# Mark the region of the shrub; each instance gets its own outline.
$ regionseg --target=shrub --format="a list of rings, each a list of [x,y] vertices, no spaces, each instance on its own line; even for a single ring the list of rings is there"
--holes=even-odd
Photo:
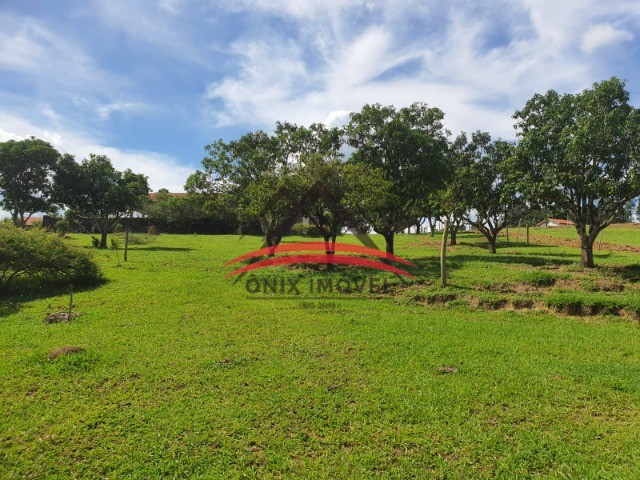
[[[70,247],[59,238],[40,230],[26,230],[0,224],[0,292],[5,292],[11,289],[33,289],[34,285],[53,284],[65,284],[84,285],[96,283],[102,278],[97,266],[85,252]]]
[[[65,219],[67,218],[63,218],[58,220],[55,224],[55,230],[60,236],[64,236],[71,230],[71,226],[69,220]]]
[[[322,237],[322,232],[314,225],[306,224],[302,223],[298,223],[291,226],[290,234],[294,236],[311,237]]]
[[[100,248],[100,243],[101,243],[99,238],[94,236],[91,236],[91,238],[92,246],[95,248]]]

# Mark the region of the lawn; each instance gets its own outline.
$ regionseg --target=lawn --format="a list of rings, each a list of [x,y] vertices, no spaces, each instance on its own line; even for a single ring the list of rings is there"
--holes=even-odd
[[[600,233],[596,241],[596,250],[599,242],[619,245],[627,245],[640,247],[640,224],[622,224],[608,227]],[[574,227],[567,227],[565,228],[534,228],[530,230],[534,236],[564,238],[578,242],[579,240],[577,233]],[[522,239],[524,235],[524,227],[519,231]],[[511,229],[511,234],[515,233],[514,229]]]
[[[570,246],[507,244],[503,237],[496,256],[486,253],[486,243],[476,234],[462,234],[459,245],[449,249],[451,285],[443,291],[438,285],[438,237],[400,235],[395,253],[416,263],[417,284],[404,283],[392,275],[350,268],[276,267],[243,277],[223,278],[234,269],[224,263],[262,245],[259,237],[165,235],[133,247],[125,264],[120,250],[94,251],[108,282],[94,289],[74,292],[75,310],[83,315],[69,323],[43,324],[46,314],[67,308],[68,294],[42,291],[10,299],[22,306],[17,314],[4,310],[0,322],[0,476],[7,478],[58,478],[81,477],[122,478],[365,478],[373,476],[400,478],[640,478],[640,334],[636,302],[640,292],[640,267],[637,252],[596,251],[597,269],[588,273],[578,268],[579,252]],[[392,285],[372,292],[316,292],[301,287],[311,281],[345,278],[355,283],[361,277]],[[300,282],[300,294],[248,293],[247,281],[276,278]],[[81,346],[85,352],[49,360],[49,352],[63,346]],[[72,235],[69,242],[89,248],[90,236]],[[581,304],[575,315],[563,315],[571,301]],[[349,235],[340,241],[358,242]]]

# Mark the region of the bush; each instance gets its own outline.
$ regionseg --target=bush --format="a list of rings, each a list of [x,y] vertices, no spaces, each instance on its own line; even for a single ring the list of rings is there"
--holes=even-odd
[[[31,290],[36,286],[47,284],[67,285],[71,283],[77,286],[95,284],[102,278],[98,267],[85,252],[70,247],[59,238],[40,230],[27,230],[5,225],[0,225],[0,292],[6,292],[10,290]]]
[[[290,235],[296,236],[309,237],[323,237],[322,232],[314,225],[307,224],[301,223],[297,223],[292,226],[290,231]]]
[[[61,236],[65,236],[71,229],[70,221],[65,218],[63,218],[58,220],[55,224],[55,232],[59,234]]]

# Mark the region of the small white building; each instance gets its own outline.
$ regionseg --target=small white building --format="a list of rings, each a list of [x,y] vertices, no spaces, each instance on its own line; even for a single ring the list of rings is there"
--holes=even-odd
[[[552,228],[563,227],[570,227],[575,226],[574,222],[568,220],[552,218],[546,218],[534,226],[539,227],[548,227]]]

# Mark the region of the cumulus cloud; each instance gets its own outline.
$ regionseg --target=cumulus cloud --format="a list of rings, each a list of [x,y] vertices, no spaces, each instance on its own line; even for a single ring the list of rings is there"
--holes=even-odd
[[[590,27],[583,36],[581,45],[584,52],[589,53],[599,48],[604,47],[623,42],[633,40],[634,37],[632,33],[623,29],[617,29],[609,24],[598,24]]]
[[[350,115],[350,111],[343,110],[331,111],[323,123],[329,128],[338,127],[345,125],[349,122]]]
[[[572,2],[557,9],[549,23],[541,21],[549,15],[550,3],[524,2],[517,7],[496,9],[482,14],[453,6],[446,12],[434,12],[430,2],[422,10],[413,10],[398,2],[392,10],[372,1],[358,6],[382,17],[381,21],[354,28],[357,18],[347,17],[347,11],[359,2],[333,1],[323,7],[313,2],[301,4],[284,1],[278,2],[280,13],[298,22],[299,36],[307,42],[300,45],[282,37],[244,39],[235,44],[232,52],[237,62],[236,70],[208,86],[206,98],[215,102],[217,125],[239,124],[267,126],[284,119],[301,123],[321,122],[330,112],[359,110],[364,103],[392,104],[401,107],[420,100],[445,110],[447,126],[454,131],[484,129],[501,136],[513,136],[511,114],[534,93],[548,89],[577,90],[584,88],[593,81],[590,65],[577,56],[566,54],[579,37],[580,27],[576,20],[576,13],[584,8]],[[400,39],[402,30],[412,22],[425,28],[412,40]],[[507,17],[502,38],[495,38],[497,16]],[[277,10],[271,2],[259,2],[255,5],[272,15]],[[334,21],[333,11],[343,12],[342,24]],[[309,27],[308,18],[317,14],[315,25]],[[437,35],[429,35],[429,29],[441,28]],[[326,41],[327,31],[332,35],[330,41]]]

